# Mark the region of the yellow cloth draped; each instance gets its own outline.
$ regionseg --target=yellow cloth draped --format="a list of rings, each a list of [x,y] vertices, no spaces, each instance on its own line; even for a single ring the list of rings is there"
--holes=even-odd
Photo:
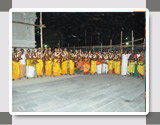
[[[121,62],[119,61],[115,61],[115,74],[119,75],[120,73],[120,68]]]
[[[52,58],[49,59],[49,60],[45,62],[45,75],[50,76],[51,76],[52,68]]]
[[[96,61],[92,60],[91,61],[91,74],[95,74],[96,70]]]
[[[33,59],[29,60],[31,59],[27,59],[26,63],[27,61],[26,65],[29,66],[35,67],[34,66],[34,60]]]
[[[56,76],[61,76],[61,70],[60,63],[56,61],[58,61],[58,59],[54,59],[53,70],[53,75]]]
[[[37,59],[38,64],[37,62],[36,65],[36,72],[37,76],[42,76],[43,74],[43,60],[41,59]]]
[[[62,74],[68,74],[68,60],[64,61],[62,63]]]
[[[128,70],[129,73],[134,73],[135,71],[135,62],[134,61],[130,61],[129,63]]]
[[[137,68],[138,75],[139,74],[143,76],[145,75],[145,64],[144,66],[143,62],[139,62]]]
[[[19,79],[20,77],[20,62],[18,62],[12,61],[12,79]]]
[[[73,75],[74,73],[74,68],[75,70],[74,65],[75,65],[73,61],[71,60],[69,60],[69,69],[70,75]]]
[[[109,60],[108,66],[109,70],[109,74],[112,74],[113,72],[113,60]]]

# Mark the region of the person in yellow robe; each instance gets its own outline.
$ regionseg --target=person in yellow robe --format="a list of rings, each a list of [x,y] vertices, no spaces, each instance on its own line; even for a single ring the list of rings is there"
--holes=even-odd
[[[55,49],[55,53],[53,54],[54,58],[53,67],[53,76],[61,76],[61,59],[59,50],[56,48]]]
[[[143,51],[140,55],[140,56],[137,61],[138,63],[137,70],[138,74],[138,78],[140,78],[141,75],[142,79],[144,78],[145,74],[145,57]]]
[[[47,76],[51,76],[52,72],[52,59],[48,52],[48,50],[45,54],[45,75]]]
[[[120,70],[121,62],[119,61],[115,61],[115,74],[120,75]]]
[[[93,75],[95,75],[96,71],[96,55],[94,51],[92,56],[91,63],[91,69],[90,73]]]
[[[109,54],[109,60],[108,64],[109,74],[112,74],[113,72],[113,56],[110,52]]]
[[[41,76],[42,78],[43,74],[43,62],[42,58],[43,60],[43,55],[41,49],[39,48],[37,52],[37,58],[36,62],[37,60],[36,65],[36,71],[37,77]]]
[[[91,60],[91,69],[90,73],[93,75],[95,75],[96,71],[96,60]]]
[[[53,70],[53,76],[61,76],[61,70],[60,63],[59,59],[54,59]]]
[[[52,60],[50,52],[51,53],[50,51],[52,50],[47,50],[47,48],[44,54],[45,66],[45,75],[47,76],[51,76],[52,74]]]
[[[64,51],[61,53],[62,57],[62,74],[67,75],[68,73],[68,55],[67,48],[64,48]]]
[[[63,74],[67,75],[68,73],[68,60],[66,59],[65,61],[63,58],[62,65],[62,74]]]
[[[134,75],[135,71],[135,59],[133,58],[134,56],[132,53],[129,58],[128,71],[130,74],[131,75],[135,76]]]
[[[20,56],[17,51],[17,48],[14,48],[14,51],[12,55],[12,80],[19,79],[20,79],[20,64],[19,59],[20,61]]]
[[[45,62],[45,75],[47,76],[51,76],[52,74],[52,58],[50,58],[46,61]]]
[[[115,74],[120,75],[120,73],[121,61],[118,59],[119,60],[115,61]]]
[[[121,63],[120,59],[121,57],[119,52],[117,50],[114,57],[115,61],[115,71],[114,71],[116,75],[120,75],[120,71]]]
[[[73,60],[70,59],[69,62],[69,71],[70,75],[74,75],[74,68],[75,70],[74,65],[75,65]]]
[[[109,74],[112,74],[113,72],[113,60],[109,60],[108,66],[109,68]]]
[[[20,62],[18,61],[12,61],[12,80],[19,79],[20,79]]]

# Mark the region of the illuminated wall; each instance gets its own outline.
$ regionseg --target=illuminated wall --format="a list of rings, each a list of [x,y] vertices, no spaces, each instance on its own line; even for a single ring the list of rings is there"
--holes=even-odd
[[[12,46],[15,47],[35,47],[35,27],[33,26],[26,25],[22,24],[14,23],[12,21]],[[35,24],[36,18],[37,20],[36,13],[34,12],[13,12],[12,16],[12,20],[15,21],[28,23],[33,24]]]

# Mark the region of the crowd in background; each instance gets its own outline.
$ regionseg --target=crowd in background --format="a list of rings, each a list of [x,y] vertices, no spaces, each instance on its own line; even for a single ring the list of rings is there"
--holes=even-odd
[[[44,48],[32,49],[28,49],[26,54],[25,54],[23,49],[20,49],[14,48],[12,55],[12,80],[19,79],[24,78],[22,77],[31,78],[36,78],[47,76],[54,76],[68,75],[66,74],[73,75],[82,74],[86,75],[91,74],[89,75],[102,74],[109,74],[124,75],[128,75],[133,76],[138,78],[142,77],[142,79],[144,78],[145,74],[145,51],[143,50],[133,51],[129,50],[127,53],[127,51],[121,52],[121,50],[107,51],[104,50],[103,52],[99,51],[87,51],[83,52],[80,48],[80,50],[76,50],[73,52],[72,50],[68,51],[67,51],[66,47],[63,51],[61,48],[56,48],[52,52],[51,48],[47,48],[43,49]]]

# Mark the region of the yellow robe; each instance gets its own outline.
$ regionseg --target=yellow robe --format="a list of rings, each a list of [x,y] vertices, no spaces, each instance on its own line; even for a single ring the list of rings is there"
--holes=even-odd
[[[71,60],[69,60],[69,69],[70,75],[73,75],[74,73],[74,68],[75,70],[74,66],[74,62]]]
[[[51,76],[52,68],[52,58],[49,59],[49,60],[45,62],[45,75],[50,76]]]
[[[62,74],[68,74],[68,60],[64,61],[62,63]]]
[[[58,59],[54,59],[53,70],[53,75],[56,76],[61,76],[61,70],[60,63],[56,61],[58,61]]]
[[[120,73],[120,68],[121,62],[119,61],[115,61],[115,74],[119,75]]]
[[[146,75],[145,74],[145,65],[140,65],[144,63],[143,62],[139,62],[137,68],[138,75],[139,74],[142,76]]]
[[[109,60],[108,66],[109,70],[109,74],[112,74],[113,72],[113,60]]]
[[[91,72],[89,73],[94,74],[95,74],[96,70],[96,61],[92,60],[91,60]]]
[[[42,76],[43,74],[43,60],[41,59],[37,59],[38,64],[37,62],[36,65],[36,72],[37,76]]]
[[[129,63],[128,70],[129,73],[134,73],[135,71],[135,62],[134,61],[130,61]]]
[[[20,62],[18,62],[12,61],[12,79],[19,79],[20,77]]]
[[[34,67],[34,60],[27,59],[27,63],[26,64],[27,66],[31,66]]]

